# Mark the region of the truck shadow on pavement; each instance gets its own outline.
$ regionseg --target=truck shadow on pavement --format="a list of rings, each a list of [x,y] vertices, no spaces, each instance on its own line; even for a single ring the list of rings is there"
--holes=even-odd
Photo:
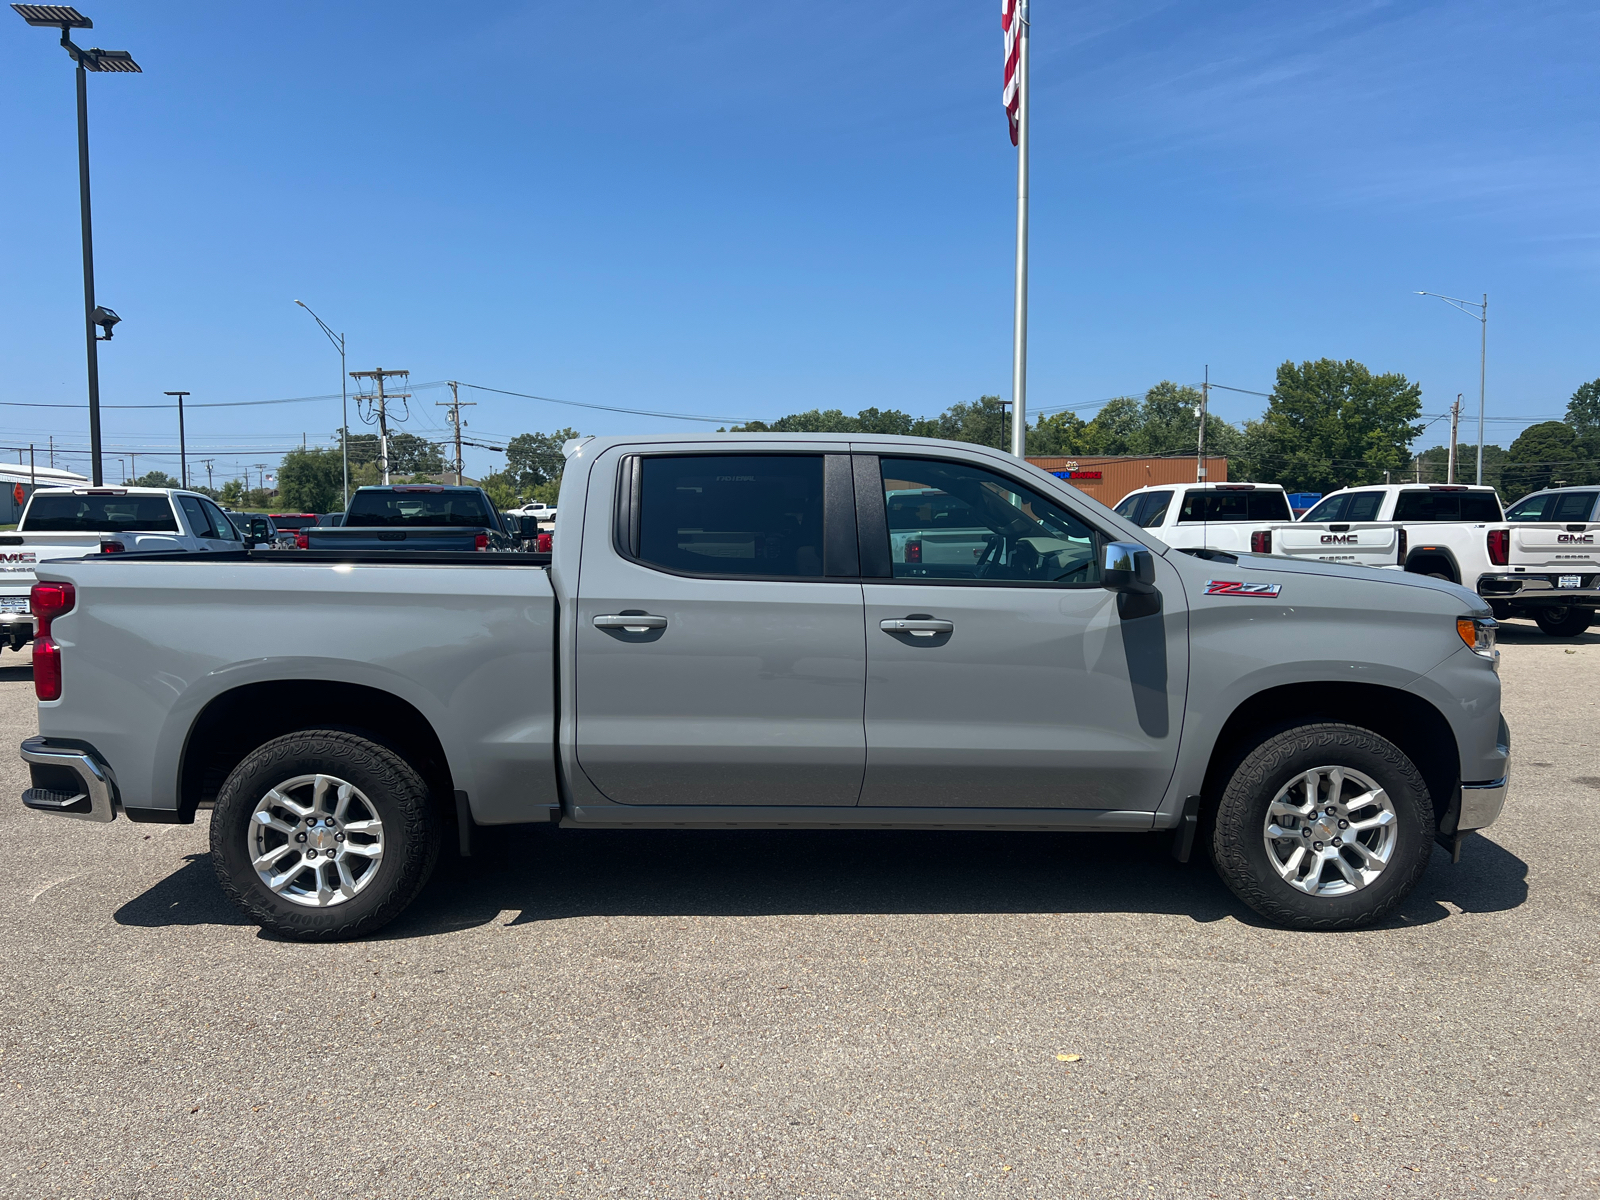
[[[519,828],[499,831],[468,860],[447,851],[423,894],[378,938],[403,939],[448,934],[502,922],[506,927],[592,916],[816,916],[844,914],[1144,913],[1180,916],[1205,924],[1230,918],[1253,927],[1267,924],[1228,892],[1200,853],[1186,866],[1169,859],[1170,835],[1047,834],[863,831],[565,831]],[[1437,849],[1427,874],[1398,914],[1382,927],[1393,929],[1433,923],[1461,912],[1484,913],[1514,909],[1527,899],[1527,864],[1497,844],[1479,835],[1468,840],[1459,866]],[[248,924],[220,894],[207,855],[201,854],[114,913],[119,924],[147,927]]]
[[[1502,643],[1514,645],[1557,645],[1571,647],[1600,645],[1600,627],[1569,637],[1552,636],[1544,633],[1532,619],[1511,618],[1500,622],[1496,639]]]

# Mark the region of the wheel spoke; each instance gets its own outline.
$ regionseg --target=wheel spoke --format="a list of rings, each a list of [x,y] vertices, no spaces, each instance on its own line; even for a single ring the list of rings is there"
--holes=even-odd
[[[1301,811],[1309,812],[1315,811],[1318,803],[1318,795],[1319,773],[1315,771],[1308,771],[1305,775],[1303,780],[1305,800]]]
[[[1388,802],[1386,793],[1380,788],[1375,788],[1364,792],[1350,800],[1345,806],[1348,812],[1355,812],[1376,805],[1380,807],[1386,806]]]
[[[326,803],[327,793],[338,781],[320,774],[315,777],[311,807],[313,811],[331,812]]]
[[[260,807],[264,810],[267,805],[279,806],[292,812],[297,816],[303,818],[309,815],[314,809],[300,804],[274,787],[267,793]]]
[[[1381,809],[1378,813],[1372,817],[1350,821],[1350,829],[1357,831],[1362,831],[1392,825],[1396,820],[1396,814],[1390,809]]]
[[[269,868],[285,855],[295,848],[292,844],[286,843],[267,851],[252,860],[252,865],[259,871]]]
[[[316,900],[318,905],[325,906],[331,902],[335,893],[333,888],[328,885],[325,875],[326,868],[332,864],[317,864],[314,870],[314,874],[316,882]]]
[[[382,854],[382,843],[372,843],[368,844],[347,842],[343,845],[343,852],[347,854],[356,854],[371,859],[379,858]]]
[[[1344,858],[1341,854],[1335,853],[1328,856],[1327,861],[1331,861],[1342,876],[1349,883],[1353,889],[1363,888],[1370,879],[1369,873],[1357,869]]]
[[[289,837],[296,831],[294,827],[276,817],[271,811],[263,809],[253,814],[253,821],[258,825],[278,831]]]
[[[355,788],[351,784],[341,782],[337,790],[336,805],[333,815],[337,821],[343,823],[351,800],[355,793]]]
[[[265,880],[269,888],[276,893],[281,893],[293,880],[304,872],[306,865],[303,860],[299,860],[280,874],[267,876]]]
[[[343,828],[346,833],[369,834],[375,835],[381,833],[382,827],[382,821],[375,819],[344,823]]]
[[[339,876],[340,884],[339,890],[342,896],[347,899],[355,895],[356,889],[356,881],[345,858],[341,857],[336,862],[337,871]]]
[[[1281,875],[1287,880],[1292,882],[1296,879],[1299,867],[1306,854],[1305,848],[1300,845],[1296,845],[1287,859],[1280,862],[1274,857],[1274,864]]]
[[[1352,841],[1347,844],[1362,860],[1366,870],[1373,875],[1382,870],[1387,864],[1387,853],[1380,854],[1370,847],[1359,841]]]

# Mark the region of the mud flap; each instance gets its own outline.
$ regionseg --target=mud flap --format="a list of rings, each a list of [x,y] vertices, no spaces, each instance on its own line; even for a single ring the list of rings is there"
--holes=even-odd
[[[1186,798],[1179,823],[1175,830],[1171,852],[1174,859],[1181,863],[1187,863],[1190,859],[1198,827],[1198,819],[1201,797],[1195,794]]]

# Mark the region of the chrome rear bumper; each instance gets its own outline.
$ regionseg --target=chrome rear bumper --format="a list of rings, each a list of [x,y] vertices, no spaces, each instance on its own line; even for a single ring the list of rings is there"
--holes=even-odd
[[[42,735],[23,740],[20,751],[22,759],[33,768],[43,768],[32,772],[34,785],[22,794],[22,801],[29,809],[102,823],[114,821],[119,800],[116,785],[107,766],[92,749],[52,745]]]

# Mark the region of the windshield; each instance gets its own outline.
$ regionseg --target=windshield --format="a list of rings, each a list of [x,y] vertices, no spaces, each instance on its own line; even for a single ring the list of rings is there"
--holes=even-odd
[[[1276,490],[1207,490],[1190,491],[1186,496],[1179,514],[1179,522],[1278,521],[1288,522],[1292,519],[1284,493]]]
[[[1306,522],[1353,521],[1374,521],[1382,504],[1384,493],[1377,491],[1336,493],[1312,509],[1302,519]]]
[[[1545,493],[1525,498],[1507,511],[1506,520],[1518,522],[1553,521],[1560,522],[1588,522],[1599,493],[1588,491],[1567,493]]]
[[[345,522],[345,526],[450,526],[499,528],[482,495],[476,491],[442,491],[438,492],[361,490],[352,497]]]
[[[178,527],[166,495],[57,495],[35,494],[20,531],[29,532],[177,532]]]

